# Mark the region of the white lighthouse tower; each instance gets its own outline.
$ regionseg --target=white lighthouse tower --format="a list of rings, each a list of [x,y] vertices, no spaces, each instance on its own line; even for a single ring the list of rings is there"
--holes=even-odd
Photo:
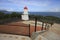
[[[24,11],[22,15],[22,20],[29,20],[28,11],[28,9],[25,5],[24,10]]]

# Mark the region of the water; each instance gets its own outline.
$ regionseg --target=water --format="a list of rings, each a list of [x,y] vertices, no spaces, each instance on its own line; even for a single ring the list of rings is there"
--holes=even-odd
[[[59,17],[60,19],[60,12],[29,12],[29,14],[37,15],[48,16],[52,16]],[[7,14],[11,14],[13,12],[7,12],[9,11],[3,13]],[[23,12],[16,12],[19,13],[23,14]]]
[[[29,14],[37,15],[48,16],[52,16],[59,17],[60,19],[60,12],[29,12]]]

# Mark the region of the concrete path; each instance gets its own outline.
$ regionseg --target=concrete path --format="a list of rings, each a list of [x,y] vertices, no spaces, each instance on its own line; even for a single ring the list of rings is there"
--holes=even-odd
[[[55,24],[51,27],[50,27],[49,31],[44,32],[46,33],[40,34],[49,40],[60,40],[60,24]]]
[[[31,38],[33,40],[49,40],[41,35],[41,34],[45,32],[45,30],[43,31],[39,31],[32,33]]]
[[[60,40],[60,24],[54,24],[53,26],[49,28],[49,30],[44,32],[43,30],[41,33],[41,31],[33,33],[32,35],[32,39],[35,40]]]

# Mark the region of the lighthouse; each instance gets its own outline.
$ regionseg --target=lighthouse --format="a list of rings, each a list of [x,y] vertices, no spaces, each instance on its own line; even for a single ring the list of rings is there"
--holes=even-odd
[[[22,20],[29,20],[28,11],[28,9],[26,5],[24,8],[24,11],[22,15]]]

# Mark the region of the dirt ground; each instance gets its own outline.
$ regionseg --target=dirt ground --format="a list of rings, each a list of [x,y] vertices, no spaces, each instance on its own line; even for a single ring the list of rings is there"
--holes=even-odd
[[[20,21],[18,22],[14,22],[3,25],[0,25],[0,33],[9,33],[14,34],[18,34],[21,35],[19,34],[25,35],[29,35],[29,25],[25,24]],[[34,33],[35,27],[34,26],[30,25],[30,35],[31,35],[33,31]],[[38,32],[39,31],[41,30],[41,29],[40,25],[39,27],[36,28]]]

